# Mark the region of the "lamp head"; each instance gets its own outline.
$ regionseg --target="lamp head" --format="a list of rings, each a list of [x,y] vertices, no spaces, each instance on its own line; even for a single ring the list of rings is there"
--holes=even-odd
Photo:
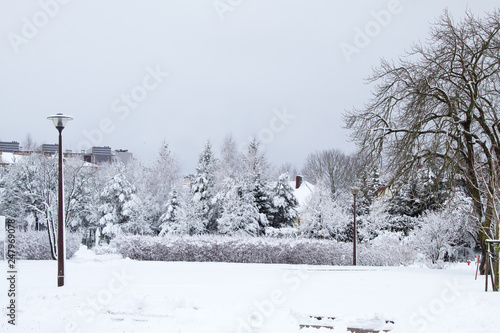
[[[46,118],[49,119],[53,122],[55,127],[61,132],[65,127],[68,121],[69,121],[73,119],[73,117],[66,115],[61,114],[63,113],[58,113],[55,115],[53,115]]]
[[[351,188],[351,192],[355,197],[359,192],[359,188],[355,187],[353,187]]]

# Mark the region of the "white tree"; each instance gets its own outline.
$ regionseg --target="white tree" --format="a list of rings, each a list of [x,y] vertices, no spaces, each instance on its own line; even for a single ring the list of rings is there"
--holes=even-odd
[[[65,225],[74,231],[79,230],[84,230],[91,226],[95,225],[93,217],[94,213],[96,200],[98,196],[98,182],[96,169],[80,159],[74,158],[69,158],[65,160],[64,170],[65,202]]]
[[[355,109],[345,115],[346,127],[353,130],[353,136],[360,148],[360,154],[367,161],[378,166],[382,160],[392,172],[392,183],[414,171],[416,166],[430,162],[437,164],[443,178],[453,179],[456,174],[461,174],[466,180],[467,189],[474,202],[474,211],[478,221],[477,237],[481,246],[483,260],[480,267],[482,274],[487,270],[487,238],[499,239],[498,218],[492,213],[497,205],[494,193],[499,188],[498,175],[500,160],[500,138],[498,110],[500,103],[500,71],[499,60],[500,38],[500,9],[495,9],[479,18],[468,11],[462,20],[456,22],[446,10],[430,30],[430,35],[425,44],[417,43],[397,62],[383,60],[370,79],[376,85],[373,98],[360,110]],[[495,271],[499,271],[497,261]],[[486,191],[481,190],[484,184]]]
[[[331,188],[322,182],[319,182],[316,187],[310,199],[307,210],[303,214],[300,220],[299,231],[306,237],[310,238],[333,239],[340,241],[352,240],[352,215],[339,202],[332,199],[331,194]]]
[[[35,154],[18,160],[14,164],[10,166],[5,182],[5,191],[3,205],[4,214],[8,217],[15,219],[18,227],[24,229],[47,230],[52,258],[57,259],[57,207],[58,203],[57,198],[58,167],[57,158],[49,157],[39,154]]]
[[[245,176],[249,185],[249,191],[252,196],[260,214],[264,215],[267,218],[261,219],[260,226],[263,231],[269,224],[268,219],[271,215],[272,203],[269,181],[270,166],[264,153],[260,151],[260,143],[254,138],[249,144],[247,154],[243,156],[244,164],[244,168]]]
[[[302,172],[306,179],[314,183],[321,181],[329,185],[332,196],[339,190],[346,189],[352,186],[356,180],[356,173],[358,168],[355,156],[348,155],[337,149],[330,149],[312,153],[307,156]]]
[[[169,234],[189,234],[189,230],[188,226],[182,218],[182,208],[178,197],[178,193],[174,188],[170,194],[170,198],[167,202],[165,206],[165,211],[160,218],[160,231],[159,235],[162,236]]]
[[[212,150],[211,144],[209,140],[200,155],[196,174],[190,185],[190,197],[187,202],[184,216],[182,218],[184,223],[189,224],[189,235],[202,234],[208,231],[215,231],[217,227],[216,225],[218,216],[218,212],[214,208],[213,200],[215,196],[214,183],[214,173],[216,169],[216,160]]]
[[[225,184],[227,191],[224,198],[224,204],[221,216],[218,220],[218,233],[225,235],[245,235],[258,236],[261,232],[261,219],[266,218],[261,214],[260,214],[253,197],[248,188],[248,184],[242,178],[234,179],[228,178]]]
[[[7,178],[7,169],[2,167],[0,167],[0,210],[1,210],[5,209],[3,207],[5,203],[6,197],[5,197]],[[1,162],[1,154],[0,156],[0,164]]]
[[[28,133],[25,138],[25,139],[22,144],[22,150],[25,151],[30,152],[34,152],[38,146],[31,135],[31,134]]]
[[[234,179],[242,175],[243,166],[241,161],[242,159],[241,153],[238,150],[236,142],[232,135],[227,135],[224,139],[220,149],[220,159],[217,165],[215,180],[216,184],[216,191],[218,192],[224,190],[224,183],[225,179],[230,178]]]
[[[270,222],[272,227],[278,228],[290,226],[293,226],[297,216],[296,210],[298,205],[297,197],[296,199],[293,188],[289,184],[289,177],[288,173],[283,173],[272,190],[272,200],[271,217]]]
[[[285,163],[281,164],[275,171],[273,174],[273,178],[277,178],[281,175],[285,173],[288,173],[289,177],[291,177],[295,180],[295,176],[299,175],[299,173],[296,167],[290,163],[288,162]]]
[[[100,214],[99,223],[102,228],[102,233],[109,237],[113,237],[123,231],[138,234],[150,233],[150,228],[141,217],[140,211],[141,209],[141,201],[136,194],[136,187],[130,183],[125,174],[125,166],[121,164],[117,164],[117,173],[105,184],[100,196],[100,205],[98,209]]]
[[[417,250],[422,253],[435,264],[440,260],[457,258],[459,249],[468,248],[473,248],[476,243],[474,239],[476,226],[474,211],[473,199],[462,191],[457,189],[454,194],[444,205],[443,209],[439,211],[427,211],[418,221],[417,226],[410,235],[411,241]]]
[[[371,205],[368,214],[362,216],[362,224],[357,227],[358,235],[360,240],[368,241],[373,239],[388,232],[398,232],[402,231],[398,229],[394,230],[391,227],[391,217],[387,211],[387,202],[384,200],[374,200]],[[406,217],[409,219],[414,219],[410,217]]]
[[[159,217],[165,212],[162,209],[169,198],[171,193],[174,188],[180,185],[181,178],[180,165],[177,159],[170,150],[168,144],[164,141],[160,147],[157,159],[153,164],[151,168],[147,169],[144,178],[146,178],[143,183],[147,186],[140,192],[147,209],[150,213],[149,214],[154,228],[156,232],[159,232],[159,227],[156,222],[159,221]]]
[[[157,159],[153,164],[150,170],[151,175],[150,175],[148,183],[151,189],[152,195],[158,198],[158,202],[164,203],[166,202],[173,188],[179,185],[181,170],[178,160],[171,151],[168,144],[164,141],[160,147]]]
[[[401,181],[394,189],[394,196],[389,202],[387,209],[390,215],[390,230],[403,232],[406,236],[413,229],[418,217],[424,215],[429,211],[436,211],[441,210],[449,194],[450,190],[445,181],[440,181],[431,168],[427,167],[419,166],[417,171],[413,175],[409,175],[408,179]]]

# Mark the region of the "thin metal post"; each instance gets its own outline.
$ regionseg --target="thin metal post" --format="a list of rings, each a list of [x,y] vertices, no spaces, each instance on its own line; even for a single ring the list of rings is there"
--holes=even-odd
[[[356,194],[354,194],[354,207],[353,205],[354,210],[354,214],[353,229],[354,227],[353,234],[353,266],[356,266],[357,264],[356,260],[357,256],[356,251],[356,245],[357,239],[356,241],[357,236],[356,219]]]
[[[63,193],[63,167],[62,144],[62,133],[63,127],[57,127],[59,134],[59,155],[58,188],[58,237],[57,244],[58,266],[58,287],[64,286],[64,263],[65,259],[64,238],[63,206],[64,202]]]

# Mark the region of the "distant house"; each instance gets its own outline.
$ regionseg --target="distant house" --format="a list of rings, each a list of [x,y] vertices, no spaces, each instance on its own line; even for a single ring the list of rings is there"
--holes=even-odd
[[[315,190],[315,185],[303,180],[303,176],[296,176],[295,181],[290,181],[289,184],[294,189],[294,193],[297,200],[299,204],[297,211],[297,224],[299,224],[300,219],[302,215],[306,212],[312,195]]]
[[[393,196],[393,194],[389,186],[382,186],[374,192],[374,196],[378,199],[388,198],[392,198]]]

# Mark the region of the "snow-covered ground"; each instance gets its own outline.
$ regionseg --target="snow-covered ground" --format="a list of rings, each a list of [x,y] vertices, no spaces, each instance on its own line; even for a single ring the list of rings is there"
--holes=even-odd
[[[348,267],[173,262],[142,262],[118,258],[112,255],[99,256],[83,248],[66,265],[66,285],[60,289],[56,285],[56,261],[21,261],[17,263],[18,276],[16,326],[9,325],[6,310],[8,285],[5,278],[0,280],[0,300],[2,305],[1,332],[205,332],[347,332],[346,327],[391,328],[393,333],[428,332],[476,332],[481,333],[498,332],[500,325],[500,293],[484,293],[484,276],[474,280],[475,267],[459,264],[443,270],[415,267]],[[324,321],[335,326],[334,330],[307,328],[299,330],[299,324],[318,323],[311,315],[338,318]],[[7,274],[7,265],[3,262],[3,271]],[[385,321],[395,321],[393,325]]]

